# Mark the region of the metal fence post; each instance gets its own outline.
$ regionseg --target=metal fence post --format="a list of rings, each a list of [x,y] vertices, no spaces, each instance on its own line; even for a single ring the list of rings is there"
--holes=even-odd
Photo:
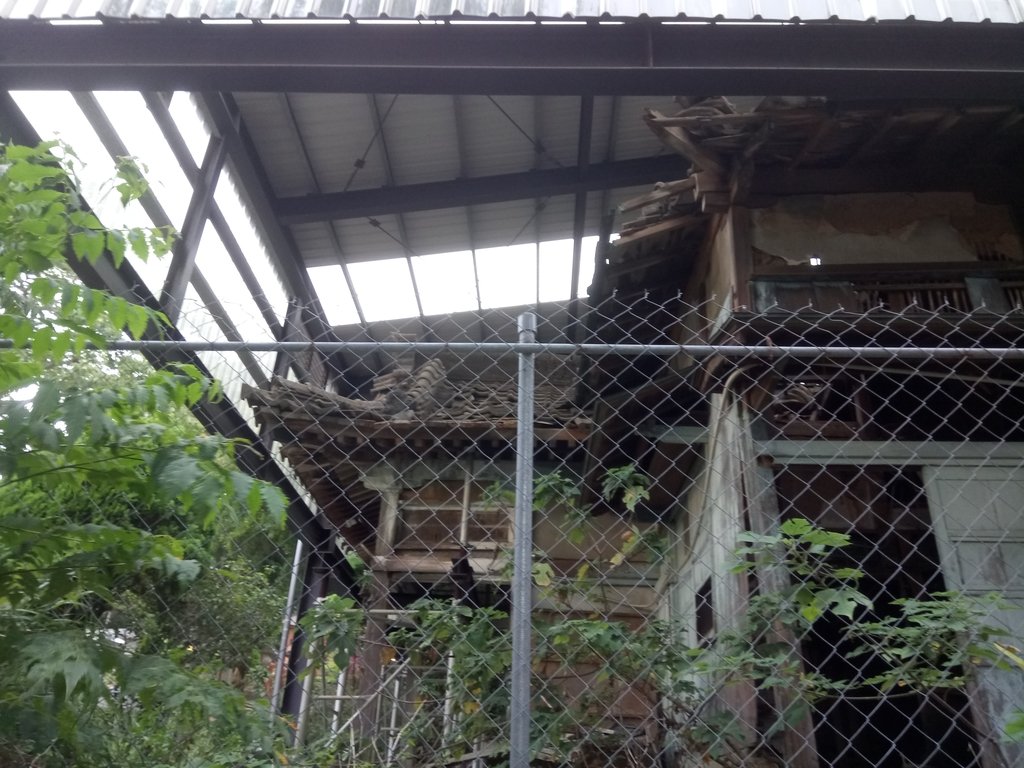
[[[532,580],[533,519],[534,365],[534,353],[520,350],[518,372],[517,451],[514,525],[514,568],[511,588],[512,598],[511,632],[512,650],[510,705],[510,768],[528,768],[530,763],[530,741],[531,709],[530,704]],[[525,344],[535,343],[536,315],[527,311],[518,317],[519,342]]]

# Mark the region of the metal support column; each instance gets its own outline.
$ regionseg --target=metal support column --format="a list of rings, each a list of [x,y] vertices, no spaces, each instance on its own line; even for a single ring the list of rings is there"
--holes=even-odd
[[[514,569],[511,587],[512,601],[511,627],[512,649],[510,707],[510,768],[530,768],[531,690],[530,686],[532,643],[531,633],[532,591],[534,383],[535,361],[533,352],[523,351],[519,353],[517,452],[514,527]],[[519,341],[522,345],[535,343],[536,315],[527,311],[518,317]]]
[[[305,634],[298,624],[319,598],[323,596],[331,568],[325,556],[327,547],[333,546],[330,535],[325,535],[321,541],[310,547],[303,572],[302,589],[298,610],[295,618],[296,624],[289,652],[281,713],[292,722],[297,722],[302,708],[303,691],[300,676],[307,664],[306,641]]]

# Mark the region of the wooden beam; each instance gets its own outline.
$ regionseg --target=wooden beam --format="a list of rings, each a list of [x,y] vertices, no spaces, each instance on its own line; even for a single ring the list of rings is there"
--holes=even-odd
[[[943,191],[971,191],[988,200],[1009,199],[1021,194],[1024,184],[1020,176],[1005,166],[993,165],[964,168],[956,168],[937,163],[929,166],[889,165],[878,167],[816,168],[793,169],[760,168],[755,171],[750,190],[751,197],[767,198],[809,194],[838,194]]]
[[[726,167],[722,159],[712,151],[703,149],[685,128],[660,125],[657,120],[665,117],[655,109],[646,109],[644,119],[659,138],[669,147],[680,154],[702,170],[726,174]]]
[[[755,442],[755,455],[770,458],[775,464],[812,464],[861,465],[870,464],[893,465],[982,465],[1019,466],[1024,460],[1024,443],[992,442],[891,441],[765,440]]]

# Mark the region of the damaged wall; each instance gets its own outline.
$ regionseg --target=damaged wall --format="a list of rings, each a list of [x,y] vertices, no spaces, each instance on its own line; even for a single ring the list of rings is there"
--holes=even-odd
[[[905,262],[1024,261],[1020,236],[1016,231],[1007,207],[978,203],[971,193],[891,193],[887,194],[868,194],[801,196],[782,199],[772,207],[751,210],[752,243],[755,250],[755,268],[790,265],[807,265],[811,257],[820,257],[822,265]]]

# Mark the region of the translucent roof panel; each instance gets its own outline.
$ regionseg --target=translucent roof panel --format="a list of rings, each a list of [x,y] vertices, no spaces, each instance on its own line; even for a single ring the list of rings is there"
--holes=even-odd
[[[220,303],[242,338],[257,341],[272,341],[274,336],[249,292],[243,284],[238,271],[226,252],[223,242],[212,226],[208,223],[203,231],[197,254],[196,265],[205,279],[217,292]]]
[[[206,150],[210,135],[202,119],[190,94],[183,92],[177,92],[172,94],[168,105],[168,109],[186,144],[197,166],[201,165]]]
[[[481,305],[485,308],[531,304],[537,302],[537,246],[533,242],[521,245],[486,249],[477,251],[476,255],[480,286]]]
[[[568,296],[571,280],[573,241],[568,239],[556,241],[542,242],[539,249],[539,302],[563,301]],[[587,288],[592,281],[594,268],[594,255],[598,239],[595,235],[583,239],[581,252],[578,297],[586,295]]]
[[[346,281],[342,268],[338,265],[326,265],[315,267],[309,267],[307,271],[320,300],[326,316],[327,322],[332,325],[349,325],[359,322],[359,315]]]
[[[407,317],[414,317],[420,314],[408,262],[405,258],[398,258],[356,263],[348,266],[366,321]]]
[[[229,168],[225,168],[222,172],[214,193],[214,199],[227,222],[250,270],[258,283],[272,310],[279,321],[283,318],[287,303],[287,298],[281,279],[271,260],[270,254],[247,207],[243,203],[233,174]],[[237,290],[243,290],[240,285]]]
[[[138,91],[113,91],[109,92],[96,92],[94,96],[132,156],[140,163],[149,185],[176,228],[182,228],[192,188],[167,143],[160,138],[159,128]]]
[[[472,252],[460,252],[417,257],[412,259],[413,266],[424,311],[426,315],[441,314],[478,309],[476,269]]]
[[[57,139],[66,143],[74,153],[67,159],[77,179],[83,195],[99,218],[110,228],[133,227],[150,227],[153,223],[139,202],[135,200],[126,207],[122,206],[111,181],[115,172],[115,164],[71,94],[63,91],[27,92],[12,92],[15,101],[31,122],[43,140]],[[170,258],[141,260],[130,253],[126,256],[152,293],[160,295]],[[159,183],[153,189],[167,191]],[[151,172],[146,180],[154,178]]]

